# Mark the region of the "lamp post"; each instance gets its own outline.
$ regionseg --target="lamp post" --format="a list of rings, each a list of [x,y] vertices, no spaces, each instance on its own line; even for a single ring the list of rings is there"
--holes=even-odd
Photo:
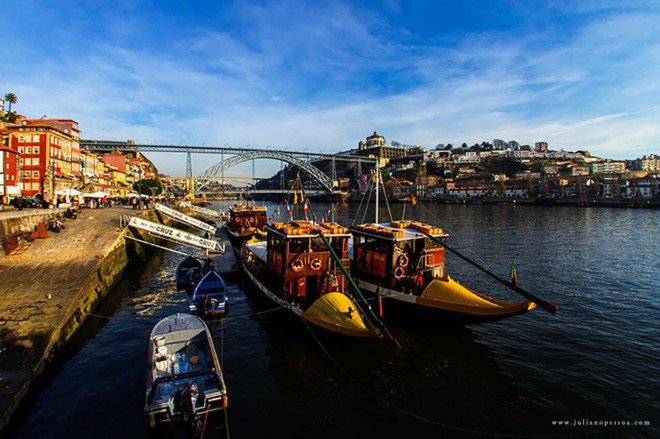
[[[55,195],[55,162],[56,161],[52,160],[50,161],[51,181],[50,196],[51,202],[54,201]]]

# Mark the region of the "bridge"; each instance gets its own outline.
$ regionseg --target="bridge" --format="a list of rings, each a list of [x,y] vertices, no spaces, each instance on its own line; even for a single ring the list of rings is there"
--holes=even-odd
[[[254,159],[275,159],[296,166],[311,176],[326,193],[338,192],[338,182],[336,174],[336,161],[358,163],[358,175],[362,173],[362,164],[376,165],[378,159],[371,157],[364,157],[342,153],[332,154],[272,149],[221,147],[182,145],[159,145],[137,144],[131,141],[80,140],[80,147],[95,152],[110,152],[114,151],[131,152],[160,152],[187,153],[187,166],[186,175],[189,193],[200,194],[220,177],[220,181],[225,182],[224,174],[226,170],[243,162],[253,161],[253,181],[257,180],[255,174]],[[197,177],[193,177],[191,155],[193,153],[219,155],[221,159]],[[331,162],[331,175],[329,176],[312,163],[326,160]]]

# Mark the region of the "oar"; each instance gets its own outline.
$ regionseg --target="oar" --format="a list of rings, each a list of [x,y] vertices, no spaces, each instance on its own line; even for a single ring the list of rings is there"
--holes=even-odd
[[[552,302],[541,299],[523,289],[514,283],[501,278],[497,275],[459,252],[439,239],[429,234],[421,232],[437,243],[480,270],[504,285],[515,291],[530,301],[534,303],[548,312],[554,315],[558,311],[558,307],[554,304]]]
[[[396,348],[400,350],[402,347],[398,340],[394,336],[387,328],[382,320],[379,319],[374,313],[371,307],[364,297],[361,291],[342,263],[341,260],[326,238],[323,233],[319,233],[319,235],[330,252],[333,258],[340,268],[343,273],[349,281],[356,293],[367,307],[367,308],[373,319],[384,333],[390,342],[392,342]],[[365,316],[368,317],[365,312]]]

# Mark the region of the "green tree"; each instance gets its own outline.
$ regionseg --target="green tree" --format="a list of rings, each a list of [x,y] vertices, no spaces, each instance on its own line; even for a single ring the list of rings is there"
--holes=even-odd
[[[6,102],[10,103],[9,104],[8,113],[12,114],[11,113],[11,106],[17,102],[17,97],[15,94],[11,93],[7,93],[4,98]]]
[[[511,177],[518,171],[527,169],[527,167],[522,163],[518,161],[511,158],[505,157],[490,157],[481,163],[484,169],[484,170],[492,174],[497,174],[504,173],[507,177]]]
[[[157,188],[155,194],[158,195],[162,193],[163,187],[160,181],[156,179],[143,179],[138,181],[133,184],[133,189],[139,193],[143,195],[152,195],[151,187]]]

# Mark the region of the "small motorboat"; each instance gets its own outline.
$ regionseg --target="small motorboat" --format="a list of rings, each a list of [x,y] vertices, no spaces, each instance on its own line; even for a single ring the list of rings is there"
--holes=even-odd
[[[211,268],[203,276],[195,286],[190,300],[189,309],[191,312],[196,313],[203,317],[221,316],[225,314],[228,300],[226,283],[217,271]]]
[[[163,319],[156,324],[151,332],[148,343],[148,365],[145,412],[150,426],[184,424],[199,432],[210,413],[224,411],[228,404],[227,391],[223,378],[219,360],[207,324],[199,317],[187,314],[176,314]]]
[[[188,256],[179,263],[176,270],[176,282],[178,291],[191,291],[195,281],[201,277],[203,266],[203,262],[199,259],[192,256]]]

